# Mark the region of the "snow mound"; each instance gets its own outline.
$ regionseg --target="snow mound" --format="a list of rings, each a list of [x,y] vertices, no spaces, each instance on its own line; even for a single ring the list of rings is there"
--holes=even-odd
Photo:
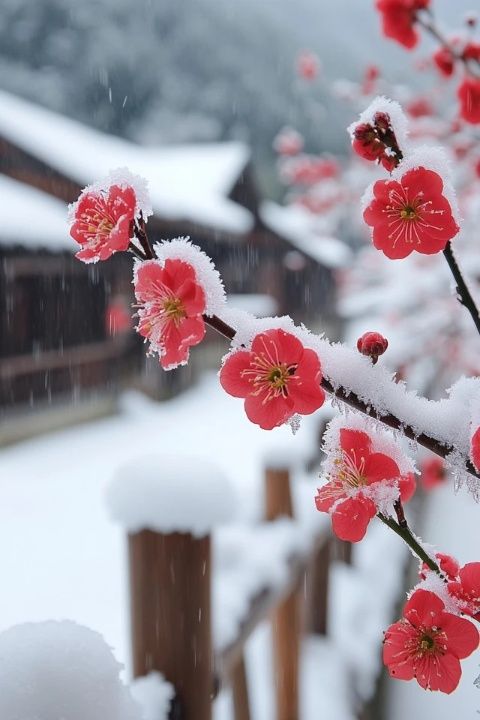
[[[146,676],[135,679],[131,684],[131,691],[133,696],[143,710],[143,720],[166,720],[170,707],[170,703],[175,694],[173,686],[165,680],[163,676],[157,672],[151,672]]]
[[[223,474],[217,467],[204,459],[194,457],[174,455],[159,455],[140,458],[126,464],[119,469],[107,491],[107,503],[112,518],[131,533],[147,529],[163,533],[184,532],[199,537],[209,534],[216,525],[229,521],[232,517],[232,508],[236,505],[232,487]]]
[[[26,623],[12,627],[0,634],[0,717],[4,720],[111,720],[143,720],[140,708],[133,699],[128,688],[120,681],[119,675],[122,665],[116,661],[111,651],[99,633],[70,621],[48,621],[36,623]]]
[[[391,126],[395,135],[398,144],[401,150],[405,151],[408,139],[408,120],[399,103],[391,100],[383,96],[377,96],[364,111],[360,114],[359,118],[346,129],[353,141],[355,128],[360,124],[364,124],[374,125],[374,119],[377,112],[386,113],[390,118]]]

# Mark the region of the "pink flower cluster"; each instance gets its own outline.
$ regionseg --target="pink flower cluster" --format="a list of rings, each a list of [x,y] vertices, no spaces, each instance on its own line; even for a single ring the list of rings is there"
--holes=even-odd
[[[473,40],[469,37],[464,41],[458,36],[452,38],[449,42],[441,46],[434,52],[432,59],[435,66],[444,78],[449,78],[453,76],[457,66],[462,65],[464,73],[457,90],[460,117],[467,122],[473,124],[480,124],[480,78],[478,74],[478,68],[480,64],[480,42]],[[431,0],[376,0],[376,7],[381,16],[383,33],[387,37],[394,40],[409,50],[413,49],[418,44],[419,36],[417,29],[419,13],[429,8]],[[476,21],[471,21],[470,26],[474,26]],[[472,73],[472,65],[475,69]]]
[[[317,510],[329,513],[332,520],[332,529],[338,538],[351,542],[357,542],[363,539],[370,522],[380,510],[379,505],[383,500],[387,489],[387,496],[400,498],[404,502],[410,500],[415,491],[415,478],[412,472],[402,473],[396,461],[389,455],[375,450],[372,437],[364,431],[343,426],[339,433],[339,442],[327,483],[319,489],[315,499]]]
[[[151,248],[139,222],[138,200],[133,185],[112,183],[109,187],[87,189],[73,208],[71,234],[82,247],[76,256],[85,262],[108,259],[115,252],[128,249],[134,236],[141,242],[145,255],[138,254],[133,278],[139,332],[150,345],[150,351],[158,354],[162,367],[167,370],[188,362],[190,349],[204,340],[214,294],[205,268],[210,264],[201,251],[182,239]],[[420,569],[421,584],[412,592],[400,620],[389,627],[385,634],[383,657],[392,677],[407,680],[415,678],[423,688],[451,693],[458,684],[461,673],[460,661],[472,653],[479,645],[479,634],[471,619],[480,621],[480,563],[469,563],[461,568],[451,556],[438,554],[435,560],[439,567],[435,573],[427,563]],[[366,534],[370,521],[377,515],[383,520],[403,517],[403,504],[409,501],[417,489],[412,465],[394,441],[356,423],[339,420],[329,436],[326,481],[314,500],[318,511],[330,514],[333,531],[342,541],[359,542]],[[321,407],[326,399],[319,352],[308,345],[308,337],[292,327],[290,331],[275,326],[256,333],[250,341],[232,350],[224,359],[220,372],[220,382],[226,393],[243,400],[247,419],[268,431],[287,422],[295,415],[309,415]],[[424,253],[438,252],[458,230],[439,175],[423,167],[417,167],[394,179],[375,183],[372,198],[363,217],[373,229],[373,241],[389,257],[405,257],[414,249]],[[388,341],[377,332],[366,332],[358,341],[358,350],[375,362],[388,346]],[[437,484],[444,479],[444,464],[436,459],[423,467],[425,486]],[[480,469],[480,427],[472,432],[469,457],[475,468]],[[381,140],[381,124],[395,138],[388,116],[374,121],[379,129],[374,143]],[[286,156],[294,152],[296,137],[289,136],[282,150]],[[334,167],[315,165],[316,173],[333,173]],[[223,286],[214,268],[210,270],[223,294]]]

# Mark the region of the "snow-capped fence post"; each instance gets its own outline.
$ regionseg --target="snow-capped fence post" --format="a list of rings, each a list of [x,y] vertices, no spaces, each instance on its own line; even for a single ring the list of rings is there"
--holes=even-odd
[[[298,720],[299,704],[299,669],[301,614],[300,596],[296,587],[289,596],[277,607],[272,616],[272,624],[274,640],[275,681],[277,708],[277,720]],[[293,507],[290,483],[290,472],[286,467],[266,467],[265,478],[265,518],[271,521],[283,516],[293,517]]]
[[[179,717],[190,720],[211,720],[212,681],[213,675],[210,605],[210,536],[197,538],[188,533],[171,533],[165,534],[144,530],[129,535],[130,590],[133,669],[135,677],[142,676],[153,670],[161,672],[176,689],[175,708],[171,718]]]
[[[211,720],[213,689],[213,657],[211,619],[211,548],[210,531],[217,524],[230,518],[234,504],[230,487],[218,469],[201,459],[182,457],[158,456],[129,463],[118,472],[109,490],[108,499],[112,515],[128,530],[133,671],[136,677],[158,670],[175,689],[176,694],[169,717],[184,720]]]

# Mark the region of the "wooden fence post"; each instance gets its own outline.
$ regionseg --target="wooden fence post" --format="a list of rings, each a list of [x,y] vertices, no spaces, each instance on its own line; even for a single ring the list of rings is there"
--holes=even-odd
[[[328,603],[329,581],[329,575],[331,551],[331,541],[326,537],[324,541],[314,554],[307,570],[306,577],[306,591],[308,612],[307,623],[307,628],[309,632],[318,635],[327,635]]]
[[[170,717],[183,720],[211,720],[212,707],[213,673],[210,604],[211,561],[209,536],[197,538],[185,533],[162,534],[148,530],[129,535],[131,618],[134,676],[142,676],[153,670],[159,671],[175,687],[176,695]]]
[[[301,606],[298,591],[294,590],[275,610],[272,619],[274,642],[275,674],[275,684],[277,708],[277,720],[299,720],[299,673],[301,624],[300,619]],[[293,507],[290,484],[290,474],[288,469],[282,468],[267,468],[265,476],[265,515],[267,520],[273,520],[282,516],[293,517]]]
[[[250,720],[250,707],[247,676],[244,656],[243,652],[241,657],[237,663],[231,675],[232,691],[234,711],[234,716],[235,720]]]

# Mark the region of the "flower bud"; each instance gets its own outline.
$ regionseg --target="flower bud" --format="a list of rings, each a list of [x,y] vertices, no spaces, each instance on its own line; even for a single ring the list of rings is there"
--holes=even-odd
[[[357,348],[360,353],[371,358],[373,365],[377,362],[379,356],[383,354],[388,349],[388,340],[379,333],[377,332],[367,332],[358,339],[357,344]]]

